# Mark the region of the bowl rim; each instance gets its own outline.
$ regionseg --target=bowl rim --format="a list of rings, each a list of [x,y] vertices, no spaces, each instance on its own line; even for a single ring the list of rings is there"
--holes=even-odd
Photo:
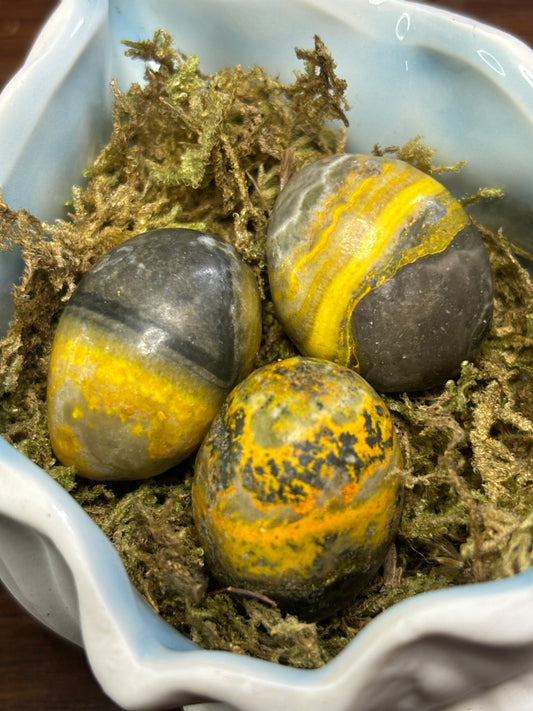
[[[299,709],[312,702],[314,708],[335,708],[331,701],[331,687],[342,688],[347,699],[363,688],[365,681],[352,679],[355,661],[361,677],[374,677],[383,658],[383,637],[388,636],[388,650],[404,648],[427,632],[428,618],[438,617],[438,625],[433,619],[432,633],[443,638],[455,637],[460,643],[475,634],[477,642],[489,650],[499,646],[504,631],[507,645],[533,651],[533,628],[525,624],[505,631],[504,615],[497,614],[493,627],[465,626],[461,636],[453,622],[465,601],[483,596],[493,611],[515,607],[517,613],[533,599],[533,568],[506,580],[460,586],[424,593],[398,603],[372,620],[338,656],[319,670],[300,670],[224,652],[200,649],[160,619],[132,587],[118,554],[100,529],[65,490],[5,441],[0,439],[0,515],[29,527],[51,542],[74,575],[77,616],[82,632],[82,641],[97,679],[112,698],[132,709],[178,699],[178,704],[206,698],[219,698],[240,708],[239,684],[246,683],[261,700],[251,709],[265,709],[281,700],[290,688],[300,694]],[[84,43],[103,28],[108,0],[62,0],[48,21],[19,72],[7,84],[0,97],[0,134],[10,101],[40,81],[50,62],[77,38],[76,52],[83,51]],[[464,33],[483,34],[521,61],[527,82],[533,87],[533,51],[524,43],[508,33],[445,9],[405,0],[366,0],[364,4],[377,7],[386,5],[408,13],[452,24]],[[113,664],[103,658],[104,650],[93,627],[95,619],[99,630],[117,653]],[[124,669],[138,672],[135,684],[124,684]],[[339,11],[348,12],[353,1],[335,0]],[[320,0],[299,0],[300,4],[315,8],[323,6]],[[27,610],[52,627],[26,600]],[[102,579],[114,581],[112,586],[99,584]],[[237,5],[250,0],[226,0]],[[208,692],[205,687],[208,676],[212,681]],[[447,48],[444,32],[438,36]],[[19,486],[21,472],[26,486]],[[506,601],[513,592],[512,606]],[[496,75],[498,67],[488,65]],[[63,80],[60,74],[53,83]],[[79,12],[85,19],[80,23]]]

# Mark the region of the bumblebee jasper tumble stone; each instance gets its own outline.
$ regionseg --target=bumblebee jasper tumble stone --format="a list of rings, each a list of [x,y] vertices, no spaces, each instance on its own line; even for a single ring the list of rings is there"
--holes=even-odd
[[[293,176],[279,195],[270,220],[267,241],[267,259],[272,296],[280,321],[302,354],[334,360],[357,370],[379,391],[411,391],[431,388],[456,375],[463,360],[470,358],[491,325],[493,298],[492,276],[487,252],[480,235],[463,208],[438,181],[402,161],[361,155],[339,154],[314,162]]]
[[[231,388],[250,371],[260,338],[260,298],[252,270],[243,263],[232,246],[212,235],[185,229],[161,229],[135,236],[111,250],[84,276],[62,314],[54,340],[48,383],[48,417],[51,440],[56,456],[64,465],[75,465],[82,474],[92,479],[137,479],[159,474],[192,453],[199,445],[212,420]]]
[[[346,604],[370,581],[380,566],[392,542],[400,516],[402,490],[394,471],[401,463],[390,414],[382,400],[361,376],[349,369],[327,361],[295,357],[257,369],[233,390],[211,427],[197,455],[192,490],[193,516],[210,569],[222,584],[236,586],[268,595],[285,609],[310,619],[323,617]]]

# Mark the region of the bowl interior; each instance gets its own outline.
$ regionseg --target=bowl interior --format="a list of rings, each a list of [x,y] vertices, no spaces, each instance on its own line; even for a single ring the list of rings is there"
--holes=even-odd
[[[258,64],[287,79],[300,67],[293,48],[313,46],[313,34],[319,34],[337,62],[339,75],[348,81],[349,120],[348,149],[368,153],[376,142],[384,146],[401,144],[418,135],[437,150],[437,157],[446,163],[468,160],[465,170],[446,179],[458,197],[483,185],[503,187],[506,198],[481,208],[487,226],[507,225],[513,239],[530,248],[533,216],[530,168],[533,152],[533,60],[530,48],[508,35],[433,7],[396,0],[334,0],[326,5],[316,0],[273,0],[267,4],[237,0],[179,3],[169,0],[147,3],[140,0],[64,0],[30,55],[25,69],[5,89],[0,106],[0,184],[8,204],[26,208],[47,221],[57,216],[71,189],[108,135],[111,98],[108,82],[115,77],[122,88],[141,78],[142,66],[124,56],[123,39],[143,39],[162,26],[174,36],[176,45],[185,52],[198,54],[205,72],[230,64]]]
[[[25,208],[47,222],[64,214],[64,201],[109,134],[111,106],[110,81],[116,77],[122,89],[141,78],[142,66],[125,57],[121,39],[142,40],[161,27],[169,31],[182,51],[199,55],[204,72],[232,64],[258,64],[288,80],[299,67],[293,48],[313,46],[313,34],[319,34],[337,62],[338,73],[348,81],[349,120],[348,150],[366,153],[377,143],[383,146],[399,145],[419,135],[438,150],[436,158],[447,164],[466,159],[466,169],[443,180],[458,197],[476,191],[480,184],[503,188],[504,198],[472,207],[474,215],[494,230],[502,226],[509,237],[525,250],[533,251],[533,53],[525,45],[503,33],[425,5],[394,0],[274,0],[197,0],[194,4],[172,0],[63,0],[41,35],[21,72],[13,78],[0,97],[0,187],[5,201],[14,208]],[[0,442],[0,465],[13,474],[0,481],[0,510],[54,543],[43,548],[49,559],[61,561],[49,566],[48,577],[66,581],[65,609],[48,623],[59,632],[77,641],[82,638],[106,689],[123,703],[132,703],[140,685],[147,705],[157,697],[157,703],[182,702],[190,695],[199,697],[205,680],[190,664],[179,676],[161,649],[191,650],[156,622],[128,592],[128,602],[139,625],[155,625],[151,632],[161,643],[141,641],[128,631],[134,618],[120,611],[120,601],[102,591],[116,574],[117,559],[106,552],[106,575],[99,579],[98,564],[84,538],[98,535],[65,499],[57,508],[59,521],[52,530],[34,500],[56,500],[57,488],[14,458],[5,442]],[[409,601],[404,609],[415,618],[413,630],[407,633],[400,612],[394,611],[354,642],[331,671],[305,677],[282,671],[273,684],[265,667],[209,655],[215,676],[223,665],[228,685],[253,677],[265,695],[263,701],[247,698],[247,711],[286,704],[288,690],[307,688],[307,680],[314,679],[313,696],[299,696],[290,708],[344,708],[358,695],[354,685],[367,682],[352,679],[352,663],[364,664],[369,682],[378,678],[380,660],[392,657],[395,647],[438,628],[435,639],[449,630],[460,640],[469,634],[495,645],[507,634],[509,644],[524,645],[533,639],[533,631],[519,622],[530,596],[531,576],[483,587],[482,597],[494,594],[492,605],[477,604],[477,590],[443,592],[431,603]],[[129,674],[134,668],[139,678],[128,692],[117,689],[125,673],[99,664],[98,654],[104,655],[103,644],[89,628],[99,611],[90,601],[96,595],[107,612],[97,626],[107,643],[131,644],[132,654],[118,654]],[[22,267],[16,254],[1,253],[0,258],[0,328],[5,330],[11,311],[9,292]],[[0,571],[25,604],[43,588],[22,570],[15,546],[10,559],[13,570],[0,565]],[[456,676],[448,689],[441,689],[436,678],[423,693],[440,703],[471,688],[468,676]],[[141,661],[153,648],[164,662],[161,677],[152,669],[143,675]],[[513,590],[518,596],[516,604],[506,604],[506,621],[487,629],[501,600],[512,600]],[[208,694],[235,702],[239,695],[218,681]],[[486,685],[499,676],[478,671],[477,683]],[[468,624],[455,619],[458,604],[471,615]],[[327,686],[337,682],[340,690],[332,707]],[[172,693],[180,683],[194,689],[180,696]],[[414,665],[410,672],[413,683],[423,685]],[[32,496],[24,495],[23,481],[31,481]],[[35,608],[34,613],[45,619],[48,611]]]

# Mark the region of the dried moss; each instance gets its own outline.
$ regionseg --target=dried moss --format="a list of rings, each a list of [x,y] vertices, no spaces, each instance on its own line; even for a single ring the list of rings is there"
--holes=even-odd
[[[306,624],[265,601],[234,590],[218,591],[206,569],[189,510],[192,460],[152,481],[96,485],[56,462],[48,440],[45,405],[46,373],[55,324],[76,283],[95,260],[115,244],[136,233],[163,226],[201,227],[230,240],[254,269],[262,288],[264,335],[257,364],[295,353],[273,313],[265,270],[264,237],[270,211],[280,188],[295,170],[317,158],[344,149],[345,83],[336,77],[334,63],[318,37],[312,50],[296,50],[305,67],[288,86],[256,67],[224,69],[212,76],[201,73],[197,57],[179,54],[166,33],[159,31],[151,41],[127,44],[131,59],[145,61],[145,81],[124,93],[114,84],[113,130],[110,141],[87,172],[87,186],[73,189],[69,218],[46,226],[24,211],[14,211],[0,201],[0,231],[4,250],[18,245],[26,267],[14,293],[16,315],[0,347],[1,408],[0,427],[5,438],[57,479],[99,524],[116,547],[135,586],[163,617],[205,648],[225,649],[303,668],[319,667],[337,654],[370,619],[399,600],[426,590],[512,575],[533,563],[533,288],[526,272],[520,267],[504,237],[482,231],[491,256],[496,288],[494,326],[474,362],[464,363],[459,377],[436,392],[387,397],[405,453],[405,509],[397,540],[376,580],[348,609],[322,624]],[[393,153],[432,174],[462,166],[434,166],[433,151],[416,138],[403,147],[373,148],[376,154]],[[495,197],[490,191],[481,191],[481,197]]]

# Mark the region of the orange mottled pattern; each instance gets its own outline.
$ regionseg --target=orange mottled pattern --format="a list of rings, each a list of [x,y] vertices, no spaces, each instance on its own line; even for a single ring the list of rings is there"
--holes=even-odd
[[[401,497],[399,479],[394,475],[401,463],[391,418],[383,401],[359,375],[348,369],[326,361],[297,357],[258,369],[235,389],[209,431],[197,458],[193,495],[195,518],[214,573],[228,584],[237,584],[283,600],[288,590],[298,598],[321,596],[340,579],[353,578],[353,587],[373,574],[390,544],[398,518]]]

